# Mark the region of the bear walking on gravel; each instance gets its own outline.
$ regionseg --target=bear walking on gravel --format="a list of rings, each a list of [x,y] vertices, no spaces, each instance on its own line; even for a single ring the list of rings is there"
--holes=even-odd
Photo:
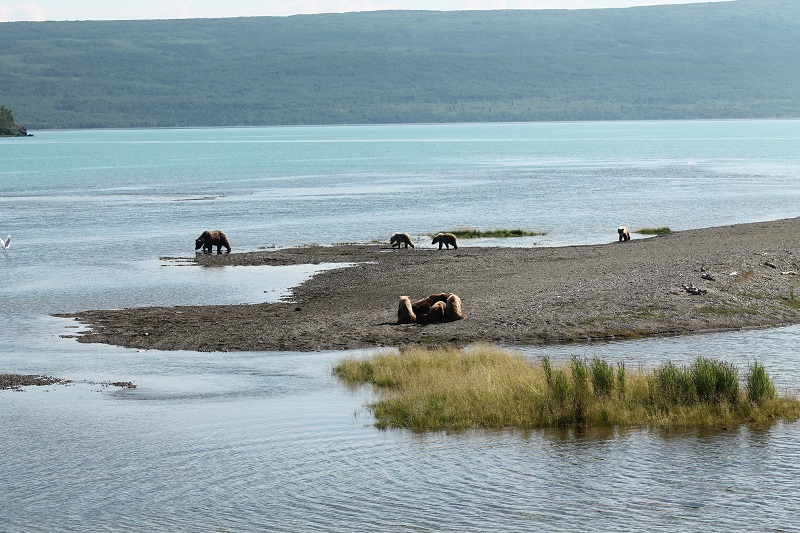
[[[195,250],[199,250],[202,246],[204,253],[212,253],[213,246],[217,246],[217,253],[220,254],[223,246],[226,248],[226,253],[230,253],[231,247],[227,236],[223,231],[219,230],[209,231],[211,230],[206,230],[195,240]]]
[[[396,247],[400,249],[401,243],[406,248],[410,247],[415,248],[413,241],[411,237],[408,233],[398,233],[393,234],[390,239],[390,243],[392,248]]]
[[[398,309],[398,323],[403,324],[413,323],[426,324],[459,320],[466,317],[461,308],[461,300],[457,295],[449,293],[439,293],[433,294],[426,298],[413,303],[408,296],[401,296]]]
[[[455,235],[451,233],[439,233],[432,239],[432,244],[439,243],[439,248],[441,251],[443,244],[448,250],[451,245],[454,249],[458,249],[457,240]]]
[[[618,237],[619,235],[618,242],[630,241],[630,233],[628,227],[624,226],[622,226],[618,228]]]

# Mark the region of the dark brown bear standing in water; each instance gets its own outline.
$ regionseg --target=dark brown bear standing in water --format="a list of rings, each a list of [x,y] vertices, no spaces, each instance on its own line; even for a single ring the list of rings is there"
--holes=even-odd
[[[626,226],[622,226],[617,229],[619,237],[618,241],[621,242],[630,240],[630,234],[629,230]]]
[[[396,233],[390,238],[390,243],[392,248],[396,247],[400,248],[401,244],[407,249],[410,245],[413,249],[415,247],[412,239],[410,235],[406,233]]]
[[[439,243],[439,248],[441,251],[443,244],[448,250],[451,245],[454,249],[458,249],[457,240],[456,236],[451,233],[439,233],[432,239],[432,244]]]
[[[199,250],[202,246],[204,253],[212,253],[213,246],[217,245],[217,254],[221,253],[221,247],[225,246],[227,253],[230,253],[231,249],[227,235],[223,231],[219,230],[210,231],[206,230],[195,240],[195,249]]]

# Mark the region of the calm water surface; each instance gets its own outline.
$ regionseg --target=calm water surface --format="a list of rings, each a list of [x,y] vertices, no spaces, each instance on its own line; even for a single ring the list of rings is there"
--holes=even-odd
[[[236,252],[301,244],[383,240],[399,229],[419,236],[462,226],[546,230],[547,236],[501,243],[506,245],[551,246],[614,241],[616,226],[668,226],[676,230],[799,216],[800,121],[740,121],[466,125],[35,132],[35,138],[0,141],[0,235],[12,234],[12,248],[0,254],[2,325],[0,329],[0,372],[48,374],[76,380],[77,384],[0,392],[0,530],[467,530],[797,530],[796,511],[800,506],[800,429],[796,423],[769,427],[662,432],[643,428],[589,431],[479,432],[416,435],[406,431],[377,431],[364,405],[373,397],[369,388],[350,390],[331,377],[330,369],[345,353],[212,353],[143,351],[77,344],[71,322],[51,317],[51,313],[97,308],[276,301],[322,266],[200,269],[175,258],[192,256],[194,239],[205,227],[226,229]],[[529,357],[595,355],[650,367],[664,361],[687,362],[698,355],[721,357],[744,366],[756,358],[764,363],[781,388],[794,390],[800,382],[799,327],[622,343],[523,349]],[[136,382],[134,391],[103,387],[105,380]]]

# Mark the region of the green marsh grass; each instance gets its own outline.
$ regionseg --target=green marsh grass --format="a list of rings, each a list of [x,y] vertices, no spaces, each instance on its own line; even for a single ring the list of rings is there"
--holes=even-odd
[[[596,357],[592,361],[590,368],[591,370],[593,392],[596,397],[610,397],[614,388],[614,367],[604,360]]]
[[[461,239],[488,238],[511,238],[531,236],[541,236],[546,235],[546,232],[539,232],[520,229],[495,229],[483,231],[473,228],[460,228],[462,229],[444,231],[441,233],[451,233]]]
[[[776,389],[763,366],[759,362],[755,362],[749,367],[746,379],[746,390],[749,401],[759,405],[776,397]]]
[[[672,233],[672,230],[668,227],[661,227],[657,228],[645,227],[646,228],[641,228],[633,231],[634,233],[646,235],[663,235]]]
[[[369,406],[379,428],[410,428],[416,431],[461,430],[472,428],[532,428],[566,426],[650,426],[667,428],[701,426],[727,427],[743,423],[758,424],[776,420],[797,420],[800,416],[800,402],[795,395],[779,396],[763,365],[754,362],[745,373],[741,383],[738,369],[729,363],[699,357],[688,367],[665,363],[655,369],[630,371],[621,363],[613,365],[601,359],[572,358],[569,362],[556,365],[547,357],[533,361],[511,351],[488,346],[479,346],[465,350],[449,347],[430,349],[417,346],[360,359],[345,358],[334,369],[334,375],[351,384],[372,383],[377,393],[377,400]]]

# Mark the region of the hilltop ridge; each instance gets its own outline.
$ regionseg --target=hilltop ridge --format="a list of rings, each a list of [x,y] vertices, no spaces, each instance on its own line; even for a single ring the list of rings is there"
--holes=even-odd
[[[31,129],[54,128],[226,126],[309,124],[641,119],[778,118],[800,117],[800,3],[787,0],[741,0],[726,2],[593,10],[397,11],[220,19],[10,23],[0,23],[4,45],[0,55],[0,94]]]

